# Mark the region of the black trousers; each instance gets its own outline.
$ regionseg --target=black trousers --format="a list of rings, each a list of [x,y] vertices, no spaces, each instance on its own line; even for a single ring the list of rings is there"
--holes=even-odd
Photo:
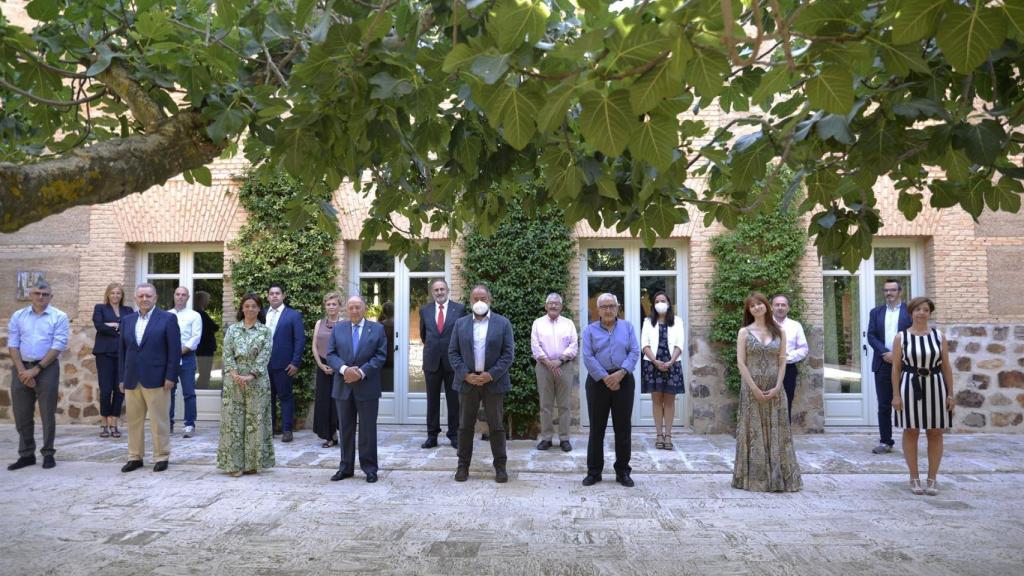
[[[121,417],[124,395],[119,389],[118,364],[118,356],[114,354],[97,354],[95,358],[97,367],[100,399],[100,416],[105,417],[111,416],[116,417]]]
[[[356,441],[356,428],[358,424],[358,447],[360,467],[365,474],[377,473],[378,469],[377,446],[377,419],[379,408],[379,399],[357,401],[353,395],[346,399],[337,399],[336,403],[340,425],[340,461],[339,470],[346,472],[354,472]]]
[[[458,466],[468,468],[472,458],[474,430],[480,404],[483,403],[484,409],[489,430],[489,440],[495,468],[504,468],[507,462],[506,437],[503,425],[503,407],[504,393],[488,393],[486,386],[474,386],[464,382],[459,395],[461,420],[459,430],[457,456],[458,454]]]
[[[441,431],[440,422],[440,397],[443,388],[447,407],[447,437],[451,440],[457,439],[459,429],[460,411],[459,393],[453,389],[454,371],[439,370],[437,371],[424,371],[427,396],[427,431],[428,437],[437,437]]]
[[[874,378],[878,409],[878,422],[881,444],[894,445],[894,441],[892,437],[892,401],[893,397],[892,386],[892,365],[883,361],[878,370],[874,372]]]
[[[798,373],[798,368],[796,363],[791,364],[787,364],[784,376],[783,385],[787,396],[788,412],[788,417],[791,424],[792,419],[792,406],[795,395]]]
[[[335,400],[332,398],[333,376],[325,373],[317,367],[315,371],[315,395],[313,428],[318,437],[326,441],[332,440],[338,434],[339,426],[338,413]],[[326,360],[322,360],[326,365]]]
[[[617,475],[631,472],[630,462],[631,456],[631,416],[634,400],[635,380],[630,372],[621,381],[619,390],[612,391],[601,381],[596,381],[588,375],[585,386],[590,424],[590,431],[587,458],[588,475],[600,475],[604,466],[604,441],[609,412],[612,418],[616,459],[614,466]]]

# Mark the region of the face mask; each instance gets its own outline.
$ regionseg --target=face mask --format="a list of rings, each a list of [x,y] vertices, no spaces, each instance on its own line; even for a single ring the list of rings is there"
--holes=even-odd
[[[660,314],[664,314],[668,311],[669,305],[665,302],[659,302],[654,305],[655,310]]]
[[[472,309],[475,314],[479,316],[483,316],[487,314],[489,310],[489,305],[485,302],[481,301],[477,301],[472,305]]]

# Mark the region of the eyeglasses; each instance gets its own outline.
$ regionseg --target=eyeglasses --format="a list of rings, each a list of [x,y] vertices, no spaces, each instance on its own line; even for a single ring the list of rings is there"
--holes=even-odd
[[[46,298],[52,297],[52,293],[34,292],[36,291],[29,293],[33,296],[38,296]]]
[[[616,304],[607,304],[605,305],[601,305],[597,307],[600,309],[614,309],[618,307],[618,305]]]

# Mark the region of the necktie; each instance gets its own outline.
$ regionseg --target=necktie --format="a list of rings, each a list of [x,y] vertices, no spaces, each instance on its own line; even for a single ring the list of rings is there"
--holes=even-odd
[[[438,306],[437,328],[439,333],[443,333],[444,325],[444,306]]]
[[[358,349],[360,336],[359,331],[359,324],[353,326],[352,341],[352,349],[354,355]]]

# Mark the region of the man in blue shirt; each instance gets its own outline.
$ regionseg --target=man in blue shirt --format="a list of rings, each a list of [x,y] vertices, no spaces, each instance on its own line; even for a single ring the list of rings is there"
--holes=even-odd
[[[43,456],[43,468],[53,468],[55,464],[54,454],[55,418],[58,395],[60,370],[58,357],[67,347],[69,332],[69,320],[67,314],[48,304],[52,297],[52,291],[49,284],[41,280],[31,288],[30,294],[32,305],[15,312],[11,317],[8,328],[8,346],[13,365],[13,376],[11,384],[11,398],[16,426],[19,436],[19,457],[16,462],[8,466],[8,470],[15,470],[35,464],[34,413],[38,402],[43,429],[43,446],[40,452]]]
[[[639,341],[631,324],[618,318],[619,304],[616,295],[603,293],[597,299],[600,320],[590,324],[583,330],[582,341],[583,359],[588,375],[585,386],[590,424],[590,432],[587,459],[588,472],[582,483],[588,487],[600,481],[604,463],[604,438],[610,411],[614,428],[616,460],[614,466],[617,482],[626,487],[634,487],[629,464],[631,456],[631,415],[633,407],[635,386],[633,372],[640,355]]]

